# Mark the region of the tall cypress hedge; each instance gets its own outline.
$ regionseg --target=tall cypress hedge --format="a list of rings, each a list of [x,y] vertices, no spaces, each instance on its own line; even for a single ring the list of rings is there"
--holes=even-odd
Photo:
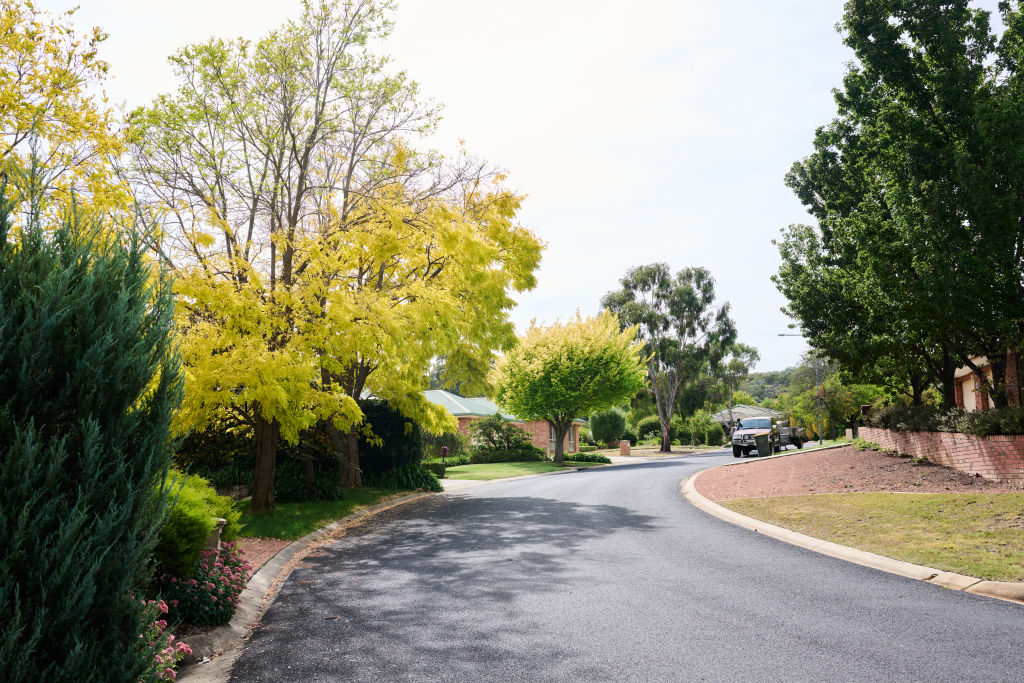
[[[127,230],[116,236],[100,232],[101,220],[72,209],[57,225],[44,225],[37,209],[17,237],[12,232],[12,203],[4,198],[6,187],[0,187],[0,681],[135,681],[152,679],[153,647],[140,636],[154,616],[141,602],[154,541],[166,508],[168,496],[153,487],[162,480],[170,462],[169,425],[182,393],[179,361],[171,339],[172,299],[169,285],[145,259],[147,231]]]

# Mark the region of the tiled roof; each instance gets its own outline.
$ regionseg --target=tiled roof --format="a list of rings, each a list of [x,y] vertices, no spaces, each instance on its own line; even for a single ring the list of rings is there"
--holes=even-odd
[[[738,420],[753,417],[760,417],[783,418],[786,414],[778,411],[758,406],[753,406],[742,404],[738,404],[733,406],[732,410],[733,418]],[[710,416],[713,421],[721,423],[727,423],[729,419],[729,411],[727,409]]]
[[[441,390],[430,390],[423,392],[426,399],[435,404],[443,407],[455,417],[482,417],[497,414],[511,420],[518,420],[513,416],[502,412],[498,406],[485,397],[477,397],[471,398],[458,396],[449,392]]]

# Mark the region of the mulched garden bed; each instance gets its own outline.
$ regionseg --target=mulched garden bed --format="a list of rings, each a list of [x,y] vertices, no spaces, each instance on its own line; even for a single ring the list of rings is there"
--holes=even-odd
[[[696,487],[701,494],[714,501],[743,498],[853,492],[962,493],[992,493],[1021,492],[1020,485],[992,481],[929,463],[919,464],[910,459],[884,455],[872,450],[859,451],[849,447],[819,451],[797,452],[784,457],[752,461],[739,466],[721,467],[703,473],[696,481]]]

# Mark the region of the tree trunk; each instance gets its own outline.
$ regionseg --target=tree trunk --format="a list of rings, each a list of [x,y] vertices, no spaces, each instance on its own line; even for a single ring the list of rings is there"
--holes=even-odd
[[[252,512],[257,514],[267,512],[273,509],[274,505],[273,493],[274,489],[276,458],[276,453],[280,431],[280,424],[275,420],[268,421],[259,412],[257,407],[254,428],[257,454],[254,467],[253,488],[251,507]]]
[[[671,440],[669,431],[670,427],[670,417],[668,421],[662,419],[660,422],[661,430],[661,445],[659,453],[671,453]]]
[[[563,443],[570,427],[571,427],[571,422],[567,425],[562,425],[554,423],[549,423],[554,430],[555,434],[555,450],[553,459],[555,463],[560,464],[564,462],[564,448]]]
[[[352,427],[344,433],[336,427],[330,421],[326,425],[326,429],[338,462],[339,470],[339,486],[343,488],[355,488],[362,487],[361,472],[359,465],[359,434],[357,425]]]

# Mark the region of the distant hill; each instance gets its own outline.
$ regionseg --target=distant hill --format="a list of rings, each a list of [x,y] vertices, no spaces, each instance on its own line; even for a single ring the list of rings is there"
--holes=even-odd
[[[768,398],[775,398],[785,392],[789,387],[794,376],[800,368],[791,367],[778,371],[750,373],[740,386],[739,390],[749,393],[760,402]]]

